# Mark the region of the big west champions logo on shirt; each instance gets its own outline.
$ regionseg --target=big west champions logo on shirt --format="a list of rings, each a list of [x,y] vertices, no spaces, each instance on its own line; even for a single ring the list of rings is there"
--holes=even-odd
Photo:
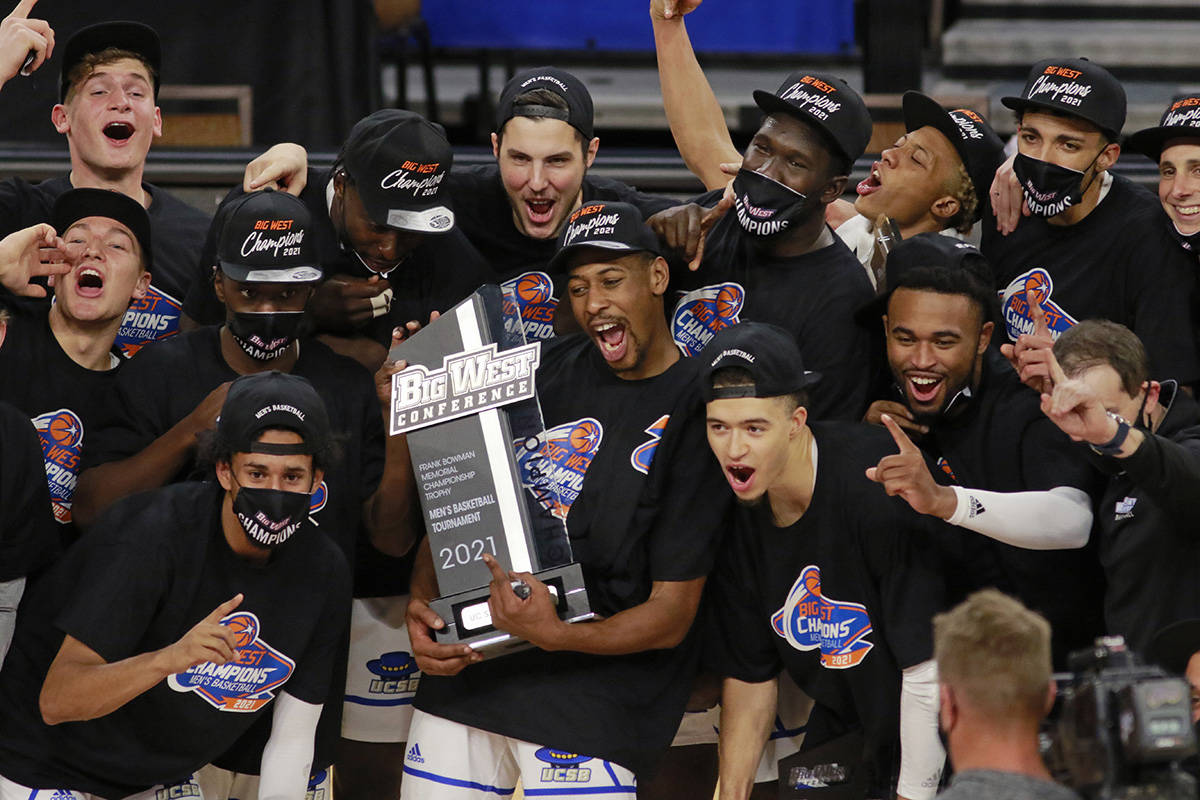
[[[802,571],[790,590],[784,605],[772,616],[772,625],[775,631],[797,650],[806,651],[818,649],[822,667],[833,669],[844,669],[853,667],[861,663],[873,646],[866,638],[873,630],[865,606],[856,603],[833,600],[822,595],[820,567],[808,564]]]
[[[80,418],[71,409],[60,409],[34,417],[32,421],[41,441],[53,515],[56,521],[68,525],[72,520],[72,499],[78,476],[84,429]]]
[[[1033,268],[1014,279],[1004,291],[1002,306],[1004,320],[1009,339],[1015,342],[1021,334],[1033,334],[1035,327],[1032,307],[1035,302],[1040,304],[1052,336],[1056,339],[1064,331],[1075,325],[1077,321],[1056,303],[1051,300],[1053,281],[1047,271],[1041,268]]]
[[[658,445],[669,421],[669,415],[662,415],[644,431],[651,436],[650,440],[638,446],[631,455],[630,461],[633,468],[644,474],[648,474],[651,465]]]
[[[591,769],[582,765],[592,760],[590,757],[577,754],[554,750],[550,748],[543,747],[535,752],[535,758],[548,765],[542,768],[540,778],[543,783],[588,783],[591,778]]]
[[[604,427],[595,418],[584,418],[551,428],[539,436],[516,442],[515,447],[522,483],[541,505],[556,517],[565,520],[573,503],[581,491],[585,474],[602,441]]]
[[[168,677],[168,685],[177,692],[194,692],[220,711],[249,712],[257,711],[273,699],[275,690],[289,679],[295,668],[295,662],[260,638],[260,624],[256,615],[250,612],[238,611],[224,617],[220,622],[235,632],[237,656],[234,661],[223,665],[205,662]]]
[[[729,282],[708,286],[686,293],[677,303],[672,314],[671,329],[673,339],[685,356],[692,356],[701,351],[718,332],[739,322],[746,292],[739,283]]]
[[[173,335],[178,332],[181,313],[181,302],[151,285],[143,298],[133,300],[125,314],[114,343],[124,357],[130,358],[147,343]]]
[[[529,341],[550,339],[554,334],[553,323],[558,301],[553,295],[553,282],[547,273],[532,270],[500,284],[507,302],[516,304],[516,311],[523,326],[525,336]]]

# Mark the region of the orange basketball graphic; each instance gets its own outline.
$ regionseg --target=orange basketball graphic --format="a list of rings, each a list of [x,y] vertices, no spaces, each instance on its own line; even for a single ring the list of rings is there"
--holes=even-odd
[[[258,633],[257,623],[253,616],[246,614],[237,614],[222,623],[235,633],[235,648],[244,648],[253,643]]]
[[[550,296],[552,287],[546,276],[540,273],[530,273],[520,277],[517,283],[516,290],[518,297],[526,303],[533,303],[538,304],[546,302]]]
[[[68,411],[57,415],[51,419],[46,431],[56,444],[65,447],[71,447],[78,443],[81,433],[81,429],[77,418]]]
[[[599,432],[596,424],[590,421],[583,421],[574,427],[569,434],[569,444],[575,452],[588,452],[594,448],[599,439]]]
[[[1035,303],[1043,304],[1049,295],[1049,288],[1047,278],[1044,274],[1039,271],[1035,271],[1025,280],[1024,287],[1027,302],[1031,305]]]
[[[741,311],[743,300],[743,293],[739,286],[727,284],[721,288],[716,297],[717,311],[718,317],[722,319],[729,319],[734,317]]]

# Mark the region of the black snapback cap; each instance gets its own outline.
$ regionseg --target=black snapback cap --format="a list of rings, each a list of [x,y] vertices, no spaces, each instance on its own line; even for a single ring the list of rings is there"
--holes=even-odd
[[[900,241],[888,254],[885,267],[884,290],[855,313],[855,319],[859,324],[872,329],[878,328],[880,318],[887,313],[887,306],[892,291],[903,283],[904,277],[917,268],[937,268],[967,271],[985,286],[992,286],[990,263],[976,247],[968,242],[936,232],[926,232]]]
[[[853,162],[863,154],[871,138],[873,127],[869,112],[861,96],[842,78],[827,73],[799,71],[789,74],[774,93],[758,89],[753,92],[754,101],[762,111],[769,114],[784,113],[813,124],[833,142],[842,156]]]
[[[311,214],[303,201],[288,193],[264,189],[234,198],[220,210],[220,232],[217,247],[217,265],[224,274],[236,281],[270,283],[316,282],[324,276],[313,249],[311,232]]]
[[[239,377],[231,385],[221,409],[216,428],[217,438],[236,452],[256,452],[274,455],[309,454],[325,450],[331,442],[331,431],[325,404],[310,382],[304,377],[273,370]],[[304,441],[296,444],[277,444],[256,442],[257,437],[267,428],[282,428],[294,430]]]
[[[138,242],[142,252],[143,268],[151,270],[153,246],[149,216],[145,208],[131,197],[117,191],[93,188],[74,188],[60,195],[54,203],[50,222],[60,237],[76,222],[87,217],[100,217],[115,220],[128,228]]]
[[[1118,137],[1126,119],[1126,93],[1120,82],[1104,68],[1084,58],[1057,59],[1053,58],[1037,62],[1031,69],[1021,95],[1001,97],[1002,105],[1019,112],[1032,108],[1064,113],[1091,122],[1112,138]]]
[[[449,192],[443,186],[452,165],[453,153],[442,128],[407,110],[384,109],[368,115],[354,125],[342,148],[341,161],[345,171],[353,182],[368,215],[375,223],[392,229],[431,234],[447,233],[454,228],[455,216],[448,203]]]
[[[696,357],[701,360],[702,395],[705,402],[720,399],[749,397],[762,398],[792,394],[819,380],[820,374],[805,370],[800,352],[793,336],[781,327],[761,322],[741,322],[720,331]],[[751,375],[752,385],[713,389],[712,380],[714,372],[727,367],[737,367],[745,370]]]
[[[911,132],[922,127],[931,126],[946,136],[961,159],[971,179],[977,199],[977,209],[972,221],[978,221],[982,215],[994,175],[1004,159],[1004,143],[986,121],[971,109],[946,110],[929,96],[911,90],[904,93],[902,101],[903,120],[907,131]]]
[[[505,86],[501,92],[496,110],[496,131],[500,132],[508,120],[515,116],[550,118],[566,122],[574,128],[589,142],[594,136],[593,127],[594,110],[591,95],[583,82],[570,73],[554,67],[536,67],[516,74]],[[523,106],[517,112],[514,102],[517,96],[537,89],[548,90],[562,98],[567,106],[565,110],[543,105]]]
[[[585,203],[571,214],[559,237],[558,249],[548,265],[551,272],[562,272],[573,253],[585,248],[597,248],[621,255],[642,251],[661,255],[660,245],[656,236],[645,223],[639,210],[631,204],[621,202],[609,201]]]
[[[1129,136],[1126,142],[1126,148],[1147,156],[1156,162],[1160,160],[1162,150],[1167,142],[1173,139],[1188,138],[1200,140],[1200,92],[1176,96],[1164,112],[1158,126],[1141,130]]]
[[[60,102],[64,101],[69,87],[69,73],[86,55],[110,48],[117,48],[135,53],[141,57],[153,68],[152,78],[154,95],[157,100],[161,77],[162,50],[160,38],[154,29],[140,22],[128,21],[109,21],[88,26],[78,31],[69,38],[64,48],[63,59],[60,69]]]

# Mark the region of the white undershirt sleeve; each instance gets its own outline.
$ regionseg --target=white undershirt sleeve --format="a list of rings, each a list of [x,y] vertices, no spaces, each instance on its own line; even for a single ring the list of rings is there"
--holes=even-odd
[[[912,666],[903,670],[900,705],[901,764],[897,792],[900,797],[910,800],[929,800],[936,794],[944,765],[945,753],[937,733],[939,696],[937,664],[931,659]]]
[[[951,524],[963,527],[1010,545],[1035,550],[1071,549],[1083,547],[1088,541],[1092,524],[1091,498],[1083,491],[1073,487],[1057,487],[1044,491],[1002,493],[953,486],[958,501],[955,512],[946,520]]]
[[[323,706],[299,700],[286,692],[280,693],[274,702],[271,733],[263,751],[258,798],[262,800],[303,800],[306,793],[312,765],[316,728]]]

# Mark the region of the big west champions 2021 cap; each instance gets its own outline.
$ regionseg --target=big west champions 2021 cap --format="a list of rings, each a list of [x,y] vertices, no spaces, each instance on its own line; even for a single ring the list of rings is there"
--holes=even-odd
[[[49,222],[60,235],[64,235],[70,226],[82,219],[89,217],[100,217],[115,220],[128,228],[138,242],[142,252],[143,269],[150,270],[152,262],[152,242],[150,222],[146,209],[139,203],[123,193],[111,190],[92,188],[76,188],[65,192],[56,199]]]
[[[255,452],[276,455],[303,454],[323,452],[328,448],[331,435],[327,411],[321,398],[306,378],[276,371],[241,376],[231,384],[217,422],[216,437],[236,452]],[[294,444],[264,443],[255,441],[263,431],[270,428],[283,428],[293,430],[302,437],[303,442]]]
[[[547,90],[560,97],[567,106],[566,110],[544,105],[524,105],[520,107],[519,116],[551,118],[566,122],[574,128],[589,142],[593,137],[593,101],[585,85],[571,73],[552,67],[536,67],[517,74],[505,86],[500,95],[497,107],[496,131],[500,131],[510,118],[519,115],[513,102],[519,95],[538,89]]]
[[[586,203],[571,214],[559,238],[559,249],[549,263],[549,269],[553,272],[564,272],[571,255],[585,248],[596,248],[613,252],[618,255],[642,251],[661,255],[658,239],[645,223],[639,210],[631,204],[610,201]]]
[[[836,146],[839,153],[852,162],[863,154],[871,138],[872,122],[866,106],[860,95],[839,77],[824,73],[799,71],[791,73],[774,93],[758,89],[753,92],[754,101],[763,112],[770,114],[782,112],[809,122],[823,132]]]
[[[1173,139],[1200,139],[1200,93],[1191,93],[1175,97],[1162,115],[1158,126],[1141,130],[1131,135],[1126,142],[1126,148],[1143,154],[1157,162],[1166,143]]]
[[[1002,105],[1019,112],[1029,109],[1039,109],[1069,114],[1092,123],[1114,139],[1119,135],[1126,118],[1126,95],[1123,87],[1106,69],[1083,58],[1059,59],[1053,58],[1037,62],[1031,69],[1020,97],[1006,96],[1001,98]]]
[[[139,22],[127,21],[111,21],[85,27],[74,34],[66,43],[60,70],[60,101],[64,101],[69,87],[69,76],[71,71],[87,54],[99,52],[108,48],[116,48],[134,53],[143,58],[153,71],[153,91],[157,100],[160,82],[162,57],[160,40],[154,29]]]
[[[719,332],[697,357],[703,361],[701,391],[705,402],[720,399],[749,397],[762,398],[792,394],[819,380],[820,374],[804,370],[802,358],[794,338],[783,328],[768,323],[754,322],[741,322]],[[713,374],[724,367],[738,367],[748,372],[752,380],[752,385],[712,388]]]
[[[239,282],[286,283],[313,282],[322,279],[323,272],[315,257],[310,237],[311,215],[302,200],[287,193],[266,189],[239,196],[220,210],[220,231],[217,249],[218,266],[225,275]]]
[[[977,205],[974,222],[981,218],[990,185],[997,169],[1004,160],[1004,142],[979,115],[968,109],[946,110],[930,97],[919,92],[910,90],[904,93],[902,103],[904,124],[908,133],[929,125],[945,135],[961,159],[971,179],[977,199]]]
[[[443,185],[452,165],[453,153],[442,129],[413,112],[397,109],[384,109],[375,112],[356,123],[343,145],[341,160],[346,173],[354,184],[369,217],[377,224],[398,230],[431,234],[448,233],[454,226],[454,214],[445,201],[448,195]]]

